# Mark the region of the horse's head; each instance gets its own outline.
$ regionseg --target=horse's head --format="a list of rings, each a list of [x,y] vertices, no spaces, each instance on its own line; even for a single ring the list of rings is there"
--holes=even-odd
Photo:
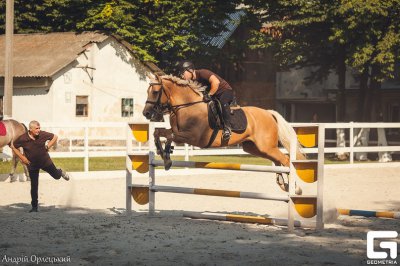
[[[167,101],[168,101],[162,81],[162,80],[159,76],[155,76],[157,77],[151,79],[150,84],[147,91],[147,98],[145,106],[143,111],[143,115],[149,120],[154,121],[163,121],[163,113],[167,106]]]

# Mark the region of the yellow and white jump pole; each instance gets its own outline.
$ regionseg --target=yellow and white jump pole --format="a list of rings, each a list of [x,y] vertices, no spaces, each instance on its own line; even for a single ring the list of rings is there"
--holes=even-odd
[[[273,225],[288,226],[288,219],[277,218],[273,218],[260,216],[253,216],[233,214],[226,214],[207,212],[200,213],[196,212],[184,212],[182,216],[194,219],[205,219],[210,220],[227,221],[243,223],[253,223],[260,224]],[[304,221],[294,220],[294,227],[312,227],[313,225]]]

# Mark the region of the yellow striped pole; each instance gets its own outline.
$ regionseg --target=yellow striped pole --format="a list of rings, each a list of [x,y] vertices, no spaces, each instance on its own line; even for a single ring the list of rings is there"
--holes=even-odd
[[[252,171],[263,172],[286,173],[290,173],[290,167],[278,166],[253,165],[240,164],[232,163],[227,163],[205,162],[181,161],[172,161],[172,167],[176,167],[199,168],[214,169],[235,170]],[[164,162],[160,160],[152,160],[151,164],[154,166],[164,166]]]
[[[190,188],[186,187],[161,186],[154,185],[156,186],[150,186],[150,190],[156,192],[165,192],[185,194],[191,194],[211,196],[228,197],[242,198],[259,199],[271,200],[288,202],[289,199],[288,196],[275,196],[264,193],[245,192],[237,191],[222,190],[212,189]]]
[[[182,216],[193,219],[200,219],[211,220],[226,221],[244,223],[266,224],[269,225],[277,225],[288,226],[288,219],[274,218],[259,216],[252,216],[233,214],[226,214],[206,212],[201,213],[195,212],[184,212]],[[305,226],[311,228],[315,228],[315,222],[308,221],[306,222],[295,220],[294,223],[294,227],[300,227]]]

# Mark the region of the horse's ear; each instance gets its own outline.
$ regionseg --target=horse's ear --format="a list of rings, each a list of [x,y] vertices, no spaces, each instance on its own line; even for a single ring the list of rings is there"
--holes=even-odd
[[[159,81],[161,80],[161,75],[158,73],[154,73],[156,80]]]
[[[153,73],[149,72],[145,75],[151,80],[155,80],[156,78],[156,77]]]

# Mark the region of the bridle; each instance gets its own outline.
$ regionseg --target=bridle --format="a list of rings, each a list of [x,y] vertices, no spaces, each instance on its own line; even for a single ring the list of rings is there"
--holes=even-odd
[[[163,85],[161,81],[159,82],[151,82],[149,86],[149,88],[155,85],[160,85],[161,87],[159,91],[158,90],[158,95],[156,101],[146,100],[146,104],[152,104],[153,106],[154,111],[159,114],[163,114],[166,110],[169,110],[170,106],[168,102],[166,104],[162,104],[161,101],[162,96],[163,92],[167,97],[167,95],[165,92],[164,86]]]
[[[159,114],[162,114],[169,111],[176,112],[178,109],[200,103],[205,102],[204,100],[187,103],[175,105],[171,105],[169,102],[169,98],[167,94],[163,85],[162,81],[158,81],[160,82],[151,82],[149,86],[149,88],[155,85],[160,85],[161,87],[156,101],[152,101],[148,100],[147,99],[146,104],[152,104],[153,106],[154,111]],[[167,102],[163,104],[161,102],[162,94],[164,93],[165,94],[167,98]]]

